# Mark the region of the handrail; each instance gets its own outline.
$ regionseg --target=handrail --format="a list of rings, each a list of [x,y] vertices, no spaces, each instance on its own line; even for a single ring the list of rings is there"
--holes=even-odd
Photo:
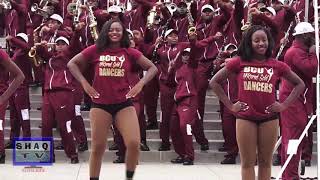
[[[316,51],[316,54],[318,62],[318,68],[316,80],[316,115],[319,119],[320,117],[320,102],[319,104],[320,98],[320,78],[319,71],[320,73],[319,64],[319,42],[319,8],[320,8],[317,0],[314,0],[313,3],[314,10],[315,32]],[[317,168],[317,172],[318,178],[320,175],[320,165],[319,167],[320,159],[319,151],[320,149],[320,127],[319,120],[318,118],[317,125],[317,161],[318,163]]]
[[[308,131],[313,122],[316,118],[316,114],[315,116],[314,114],[308,123],[304,130],[300,136],[298,140],[298,147],[302,141],[305,135],[306,136],[308,133]],[[279,180],[281,177],[284,171],[288,165],[294,154],[292,152],[286,160],[285,164],[282,166],[281,170],[276,178],[276,180]]]

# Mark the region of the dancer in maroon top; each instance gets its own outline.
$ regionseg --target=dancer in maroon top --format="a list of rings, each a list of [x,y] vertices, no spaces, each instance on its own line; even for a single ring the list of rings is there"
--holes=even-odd
[[[237,118],[236,125],[236,133],[239,149],[241,161],[241,169],[242,179],[249,180],[255,180],[255,175],[254,168],[256,160],[258,161],[258,179],[271,179],[271,164],[274,146],[277,140],[278,128],[278,113],[284,110],[295,101],[302,92],[304,88],[304,82],[285,64],[271,58],[274,44],[271,34],[267,29],[261,26],[252,26],[244,35],[238,51],[238,56],[229,61],[224,68],[219,71],[210,81],[210,85],[216,94],[226,107],[235,113]],[[233,104],[227,96],[220,84],[230,75],[235,75],[238,83],[238,102]],[[284,78],[290,82],[294,87],[286,100],[281,103],[276,101],[275,92],[276,83],[280,78]],[[258,159],[256,157],[256,152],[258,152]]]
[[[99,179],[100,170],[103,156],[106,147],[108,131],[111,126],[113,119],[124,140],[127,148],[126,157],[126,174],[127,180],[132,180],[136,166],[138,162],[140,139],[139,125],[137,115],[132,103],[131,99],[139,94],[145,84],[149,81],[156,75],[157,71],[155,66],[137,50],[129,48],[129,39],[128,34],[122,23],[118,20],[112,20],[105,23],[101,31],[98,39],[95,45],[90,46],[74,57],[68,64],[70,70],[75,77],[82,85],[86,93],[91,97],[93,102],[90,111],[92,146],[91,144],[92,151],[91,152],[89,165],[90,173],[90,180],[95,180]],[[146,74],[134,87],[130,88],[130,84],[128,81],[128,76],[136,64],[140,65],[143,69],[148,70]],[[89,64],[93,65],[95,73],[92,87],[85,79],[80,70],[84,70]]]
[[[4,127],[5,113],[9,98],[16,90],[24,80],[25,77],[24,77],[23,73],[14,62],[10,60],[9,56],[2,50],[0,50],[0,95],[1,93],[0,100],[0,164],[1,164],[5,163],[5,159],[4,138]],[[13,80],[9,86],[7,84],[9,76],[9,72],[10,74],[10,79],[14,79]]]

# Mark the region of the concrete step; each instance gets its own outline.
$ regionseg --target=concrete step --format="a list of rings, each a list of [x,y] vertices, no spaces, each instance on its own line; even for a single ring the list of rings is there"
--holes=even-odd
[[[159,147],[161,143],[161,141],[158,137],[157,139],[147,139],[147,144],[151,150],[157,150]],[[209,140],[210,151],[211,150],[218,150],[223,144],[223,140]],[[59,136],[55,138],[54,141],[55,144],[61,144],[61,140],[60,136]],[[193,141],[193,145],[196,150],[200,149],[200,145],[194,140]],[[113,138],[109,137],[108,140],[108,146],[110,146],[114,142]],[[5,138],[5,142],[7,142],[9,141],[9,137],[7,135]],[[88,143],[90,147],[91,144],[91,138],[88,138]],[[172,145],[171,148],[173,148]]]
[[[215,96],[206,96],[206,104],[218,104],[219,102],[218,98]],[[38,101],[42,102],[42,95],[40,94],[34,94],[30,95],[30,100],[31,104],[33,102],[40,102]],[[160,105],[160,101],[158,101],[158,105]]]
[[[29,90],[30,95],[42,95],[42,88],[40,87],[30,87]],[[206,96],[216,96],[212,90],[210,89],[208,89],[206,94],[208,95]]]
[[[163,152],[157,151],[150,151],[146,152],[141,152],[140,155],[139,162],[170,162],[170,160],[177,157],[177,154],[173,151],[167,151]],[[212,150],[206,152],[202,152],[196,149],[195,154],[195,163],[218,163],[224,159],[224,157],[225,153]],[[56,162],[70,162],[69,158],[66,156],[64,151],[62,150],[55,150]],[[103,162],[110,162],[116,159],[115,151],[112,151],[106,150],[104,154]],[[91,150],[80,153],[79,154],[79,160],[82,161],[89,161],[90,151]],[[12,150],[6,150],[6,159],[7,161],[12,160],[13,152]],[[239,157],[237,160],[238,164],[240,162]]]
[[[205,130],[206,138],[208,139],[223,140],[222,130]],[[146,135],[147,133],[147,139],[159,139],[159,130],[147,130]],[[41,129],[37,127],[32,127],[31,130],[31,135],[34,137],[41,137]],[[9,137],[10,135],[10,127],[6,127],[4,130],[4,133],[5,137]],[[90,128],[86,128],[86,133],[88,138],[91,138],[91,130]],[[59,132],[54,129],[53,132],[54,137],[60,137]],[[113,137],[112,131],[109,131],[109,136],[107,137]],[[22,132],[21,133],[22,135]]]
[[[172,159],[177,157],[177,154],[173,151],[166,151],[162,152],[153,150],[154,151],[142,152],[140,154],[139,162],[170,162]],[[214,150],[210,150],[205,152],[197,150],[195,152],[195,164],[210,163],[220,163],[224,158],[225,152],[221,152]],[[55,150],[56,162],[57,163],[69,163],[70,161],[65,154],[66,153],[62,150]],[[104,154],[103,161],[106,162],[110,162],[117,158],[116,157],[115,152],[113,151],[106,150]],[[82,162],[86,162],[89,160],[90,154],[90,150],[78,154],[80,155],[79,156],[79,160]],[[13,152],[12,150],[6,150],[6,158],[7,162],[12,160]],[[317,154],[313,153],[312,158],[312,165],[316,165],[318,163],[316,162]],[[236,159],[237,164],[240,164],[240,160],[238,155],[237,160]],[[275,156],[277,154],[274,154],[274,158]]]
[[[158,137],[157,139],[147,139],[147,144],[151,150],[156,150],[160,147],[161,141]],[[223,145],[224,141],[222,140],[210,139],[209,142],[210,150],[218,150]],[[193,146],[195,150],[200,150],[200,146],[194,139],[193,141]],[[56,137],[55,136],[54,143],[57,144],[61,144],[61,140],[60,136]],[[109,137],[107,140],[108,144],[108,147],[113,144],[114,141],[113,138]],[[313,152],[317,152],[316,141],[314,141]],[[88,138],[88,142],[90,148],[91,145],[91,138]],[[8,142],[9,140],[9,136],[5,137],[5,142]],[[171,149],[173,149],[173,146],[171,146]]]
[[[208,140],[224,140],[222,132],[222,130],[205,130],[204,132]],[[159,131],[158,129],[156,130],[148,130],[146,131],[147,139],[159,139]],[[31,133],[33,137],[41,137],[41,129],[37,127],[31,127]],[[5,127],[4,132],[5,137],[9,137],[10,135],[10,127]],[[91,138],[91,131],[90,127],[87,127],[86,129],[86,133],[88,138]],[[58,137],[60,136],[59,132],[55,129],[54,128],[53,133],[54,137]],[[316,144],[317,138],[317,134],[315,131],[313,134],[313,140]],[[113,137],[112,131],[110,129],[108,137]],[[22,134],[22,133],[23,132],[19,133]]]
[[[205,107],[205,111],[216,111],[220,109],[220,108],[219,104],[206,104]],[[42,103],[42,101],[34,101],[30,102],[31,104],[31,108],[32,110],[36,110],[37,108],[41,107]],[[157,111],[160,111],[160,106],[157,106]]]
[[[220,117],[220,113],[216,111],[205,111],[204,120],[217,120],[221,119]],[[30,111],[30,115],[31,119],[36,118],[41,118],[42,114],[42,112],[41,110],[31,109]],[[85,119],[89,119],[89,111],[82,111],[81,113],[83,118]],[[5,116],[7,118],[11,117],[10,116],[10,112],[11,111],[7,110]],[[161,110],[157,111],[157,117],[158,121],[160,119],[160,115],[161,111],[159,111]]]
[[[221,120],[204,120],[204,129],[207,130],[221,130]],[[41,118],[31,118],[31,127],[38,127],[41,123]],[[89,128],[90,126],[90,120],[88,118],[84,118],[84,121],[85,127]],[[10,121],[9,117],[6,117],[5,122],[5,127],[10,127]],[[159,123],[159,118],[158,121]]]

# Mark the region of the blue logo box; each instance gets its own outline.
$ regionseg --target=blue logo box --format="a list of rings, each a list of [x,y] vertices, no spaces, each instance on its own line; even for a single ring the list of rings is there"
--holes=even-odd
[[[15,138],[14,140],[13,155],[13,165],[34,166],[38,165],[43,166],[48,166],[52,165],[53,155],[53,138],[51,137],[46,137],[44,138]]]

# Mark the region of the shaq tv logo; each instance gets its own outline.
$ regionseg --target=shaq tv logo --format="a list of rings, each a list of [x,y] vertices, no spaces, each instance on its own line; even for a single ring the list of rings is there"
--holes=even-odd
[[[32,166],[39,165],[43,166],[44,165],[52,165],[53,155],[53,139],[51,138],[16,138],[14,139],[13,160],[13,164],[16,165],[28,165]]]

